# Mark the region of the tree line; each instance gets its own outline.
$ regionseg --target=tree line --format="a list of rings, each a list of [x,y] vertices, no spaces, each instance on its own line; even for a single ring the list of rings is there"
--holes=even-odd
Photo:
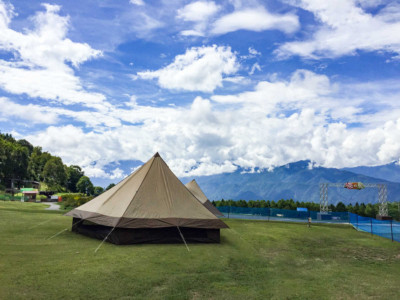
[[[293,199],[281,199],[277,201],[271,200],[251,200],[247,201],[243,200],[223,200],[212,201],[213,205],[217,207],[222,206],[244,207],[255,208],[273,208],[291,210],[296,210],[298,207],[307,208],[311,211],[319,211],[320,207],[319,203],[294,201]],[[346,205],[342,202],[339,202],[335,205],[329,205],[329,210],[333,212],[350,212],[362,216],[375,218],[379,211],[379,203],[373,204],[369,203],[367,204],[361,203],[360,205],[357,201],[354,205],[350,204]],[[400,215],[400,203],[394,202],[392,203],[388,203],[389,214],[396,219],[399,219]]]
[[[45,191],[83,193],[87,195],[97,195],[103,192],[103,188],[98,186],[94,186],[89,177],[85,176],[84,171],[78,165],[65,165],[60,157],[52,155],[44,150],[40,147],[36,147],[24,139],[17,140],[10,134],[6,134],[0,133],[0,189],[11,188],[11,182],[14,181],[16,188],[22,187],[24,181],[35,181],[45,183]]]

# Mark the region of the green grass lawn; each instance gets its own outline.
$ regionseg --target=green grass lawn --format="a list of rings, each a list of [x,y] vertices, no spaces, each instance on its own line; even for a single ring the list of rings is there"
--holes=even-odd
[[[144,245],[118,246],[106,243],[95,253],[100,241],[66,231],[51,239],[47,239],[71,225],[71,218],[62,216],[61,212],[45,211],[46,204],[0,202],[0,299],[184,299],[355,299],[398,299],[400,278],[400,243],[356,231],[347,225],[314,225],[310,229],[304,224],[277,222],[226,220],[230,228],[221,231],[221,244],[190,244],[190,253],[184,245]]]

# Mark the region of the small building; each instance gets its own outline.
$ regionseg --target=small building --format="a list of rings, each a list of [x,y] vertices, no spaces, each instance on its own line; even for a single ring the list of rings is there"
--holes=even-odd
[[[39,192],[37,189],[31,188],[21,188],[21,192],[24,196],[24,197],[28,199],[28,201],[36,201],[36,195],[40,193]]]

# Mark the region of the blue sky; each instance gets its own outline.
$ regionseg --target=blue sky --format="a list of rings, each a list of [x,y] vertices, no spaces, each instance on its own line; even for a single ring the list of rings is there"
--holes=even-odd
[[[54,1],[43,3],[32,1],[0,1],[0,130],[25,139],[62,158],[66,164],[79,164],[95,182],[118,181],[158,150],[175,173],[181,177],[233,172],[239,167],[250,171],[256,168],[269,169],[291,162],[308,159],[319,165],[329,167],[348,167],[386,164],[400,159],[400,5],[398,1],[351,0],[219,1]]]

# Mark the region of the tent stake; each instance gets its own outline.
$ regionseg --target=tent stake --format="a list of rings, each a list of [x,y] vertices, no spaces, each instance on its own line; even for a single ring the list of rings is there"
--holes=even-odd
[[[102,245],[107,239],[112,232],[115,228],[114,226],[112,229],[108,234],[103,240],[97,248],[96,248],[94,252],[97,253],[97,252]]]
[[[177,225],[178,230],[185,245],[188,251],[189,253],[190,251],[190,250],[186,242],[182,233],[181,232],[179,227]]]

